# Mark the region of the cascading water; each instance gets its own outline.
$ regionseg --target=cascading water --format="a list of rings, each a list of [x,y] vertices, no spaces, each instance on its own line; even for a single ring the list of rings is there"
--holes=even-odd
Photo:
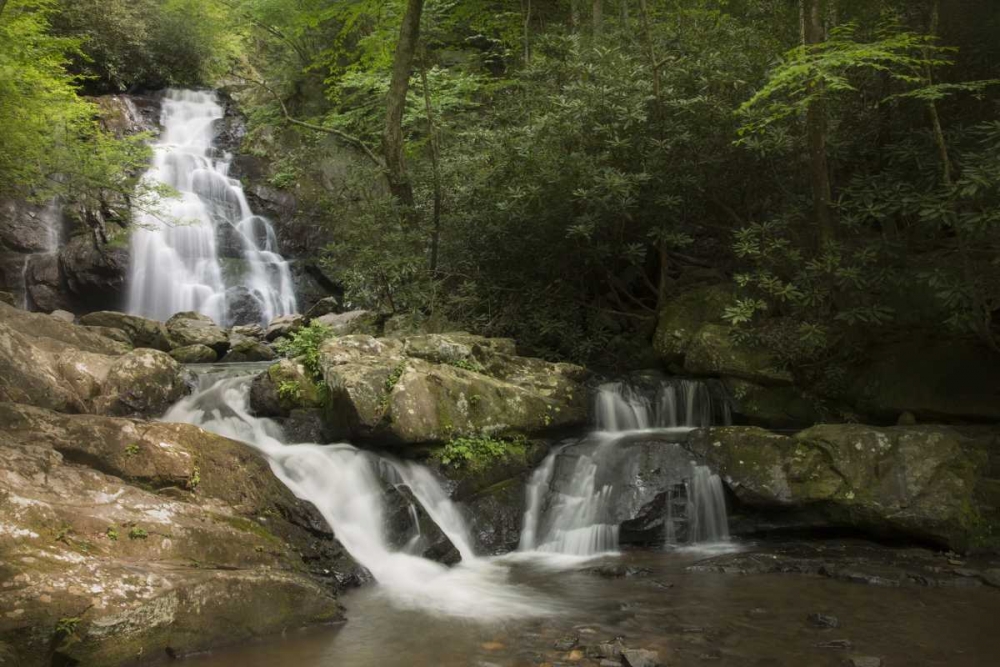
[[[274,230],[266,219],[253,213],[239,181],[229,177],[230,155],[220,155],[214,145],[217,123],[225,114],[214,93],[201,91],[168,90],[162,101],[161,117],[162,135],[154,147],[153,163],[143,178],[146,186],[167,186],[176,191],[176,196],[159,197],[154,205],[136,212],[138,223],[131,240],[131,261],[128,312],[164,321],[179,311],[198,311],[222,324],[268,323],[275,316],[295,313],[297,306],[288,263],[278,254]],[[241,267],[240,277],[227,279],[222,267],[224,258]],[[233,300],[241,299],[239,318],[234,315]]]
[[[678,433],[719,423],[730,424],[729,406],[714,386],[702,381],[639,377],[637,381],[612,382],[599,386],[594,402],[595,432],[580,442],[555,449],[531,476],[526,489],[526,508],[519,547],[520,551],[554,552],[580,556],[591,556],[617,550],[619,542],[619,523],[612,507],[622,494],[636,492],[619,487],[621,481],[634,479],[637,463],[628,442],[644,435]],[[703,466],[697,466],[685,458],[675,461],[676,475],[687,480],[679,489],[667,488],[663,531],[668,545],[676,542],[678,516],[674,516],[674,505],[684,506],[684,520],[690,525],[688,542],[711,542],[729,539],[722,479]]]
[[[282,429],[273,421],[252,416],[249,407],[250,383],[257,366],[234,366],[201,375],[198,389],[169,410],[163,420],[194,424],[208,430],[246,443],[266,455],[276,476],[297,496],[314,504],[342,544],[355,560],[368,569],[393,603],[443,614],[488,620],[543,615],[556,612],[545,599],[529,595],[521,588],[507,581],[508,569],[499,562],[475,558],[465,520],[429,470],[414,463],[393,461],[348,445],[284,444]],[[392,472],[393,481],[405,483],[415,498],[461,554],[462,563],[452,568],[407,552],[407,544],[398,550],[391,547],[386,532],[385,482],[380,473],[385,468]]]

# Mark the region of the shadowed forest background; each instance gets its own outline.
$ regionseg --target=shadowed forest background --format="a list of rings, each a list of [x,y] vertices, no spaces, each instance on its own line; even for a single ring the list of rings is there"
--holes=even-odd
[[[430,2],[282,0],[8,0],[0,4],[0,189],[6,197],[44,199],[60,192],[76,204],[79,219],[108,241],[107,224],[126,227],[138,172],[146,157],[144,137],[119,138],[98,120],[89,96],[176,86],[220,86],[249,121],[241,141],[248,175],[297,199],[298,243],[352,306],[514,338],[531,353],[609,368],[636,368],[669,354],[670,341],[653,341],[659,312],[686,295],[721,305],[733,344],[765,351],[815,393],[833,396],[844,389],[845,370],[905,337],[904,357],[951,340],[997,356],[1000,331],[1000,128],[996,63],[1000,57],[1000,10],[989,0],[856,1],[848,0],[610,0],[547,2]],[[411,75],[392,77],[402,51]]]

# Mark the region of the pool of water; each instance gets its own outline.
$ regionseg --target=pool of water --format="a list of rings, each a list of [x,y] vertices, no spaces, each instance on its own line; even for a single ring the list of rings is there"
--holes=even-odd
[[[656,651],[662,665],[838,666],[857,656],[878,657],[886,667],[909,665],[961,667],[994,665],[1000,655],[1000,590],[964,584],[961,578],[946,586],[872,586],[805,574],[694,572],[687,568],[720,555],[720,549],[630,553],[586,561],[525,556],[500,560],[510,584],[530,593],[537,602],[538,615],[500,622],[478,622],[401,607],[375,586],[358,589],[341,598],[349,621],[341,625],[294,632],[277,638],[187,659],[186,667],[272,667],[277,664],[298,667],[438,667],[560,665],[600,665],[602,643],[617,641],[625,647]],[[837,618],[838,628],[820,628],[809,616],[817,613]],[[766,547],[743,546],[763,559],[773,558]]]

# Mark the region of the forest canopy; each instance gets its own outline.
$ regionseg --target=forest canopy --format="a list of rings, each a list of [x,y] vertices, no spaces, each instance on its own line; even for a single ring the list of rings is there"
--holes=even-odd
[[[316,252],[353,306],[447,322],[482,333],[512,336],[534,354],[611,365],[640,364],[660,311],[677,295],[698,285],[720,286],[727,293],[727,318],[740,337],[772,350],[785,363],[823,369],[874,340],[915,329],[945,331],[1000,350],[1000,127],[998,79],[1000,8],[988,0],[553,0],[134,0],[5,0],[0,9],[0,189],[42,196],[73,182],[76,194],[124,186],[143,158],[140,145],[105,134],[87,96],[177,86],[221,87],[250,119],[243,150],[266,161],[271,186],[293,192],[336,241]],[[332,159],[346,161],[346,177],[332,188],[325,171]]]

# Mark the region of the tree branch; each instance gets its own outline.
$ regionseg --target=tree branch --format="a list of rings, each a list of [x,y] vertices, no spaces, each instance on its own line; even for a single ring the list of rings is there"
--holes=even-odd
[[[255,84],[269,93],[280,106],[285,121],[292,125],[319,132],[325,133],[336,137],[348,144],[360,150],[380,169],[384,169],[385,165],[372,150],[369,146],[360,139],[337,129],[314,124],[294,118],[289,112],[284,100],[266,82],[254,79],[237,73],[237,77],[249,83]]]

